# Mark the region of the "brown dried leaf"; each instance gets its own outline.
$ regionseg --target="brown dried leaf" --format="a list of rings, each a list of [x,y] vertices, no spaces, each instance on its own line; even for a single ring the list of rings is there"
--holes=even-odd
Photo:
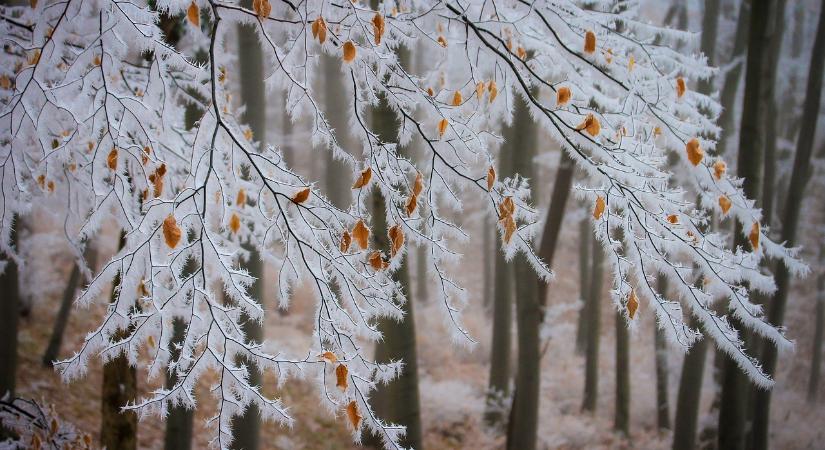
[[[460,91],[455,91],[455,92],[452,99],[452,106],[460,106],[463,102],[463,97]]]
[[[584,120],[576,129],[582,131],[580,130],[584,130],[593,137],[597,137],[600,132],[600,124],[597,118],[591,113],[589,113]]]
[[[719,197],[718,202],[723,214],[727,214],[730,209],[732,205],[732,202],[727,196],[723,195]]]
[[[628,299],[626,307],[627,307],[628,314],[631,320],[634,319],[636,313],[639,307],[639,302],[637,297],[635,293],[635,290],[631,289],[631,292]]]
[[[517,49],[517,52],[516,52],[519,59],[523,61],[527,58],[527,52],[523,47],[519,46]]]
[[[335,373],[336,371],[336,386],[342,390],[342,391],[346,391],[348,387],[348,368],[343,364],[339,364],[336,368]]]
[[[751,244],[753,252],[759,250],[760,234],[760,226],[759,222],[754,222],[751,228],[748,238]]]
[[[309,198],[310,194],[310,188],[308,187],[299,191],[294,195],[292,199],[295,203],[299,204],[303,203]]]
[[[496,172],[493,166],[490,166],[488,169],[486,179],[488,192],[492,190],[493,187],[496,180]]]
[[[358,430],[360,426],[362,418],[355,400],[350,401],[346,408],[346,411],[349,423],[353,430]]]
[[[318,356],[318,358],[325,360],[330,363],[335,363],[338,361],[337,357],[333,352],[329,351],[325,351],[325,352]]]
[[[685,81],[682,77],[678,77],[676,80],[676,88],[677,98],[679,98],[683,97],[686,91],[686,85]]]
[[[593,214],[594,219],[599,220],[602,216],[604,212],[606,206],[605,199],[601,196],[597,196],[594,209]]]
[[[714,171],[714,175],[717,180],[721,180],[724,176],[726,173],[726,168],[727,170],[726,164],[723,160],[719,159],[714,163],[713,167]]]
[[[343,44],[343,60],[345,63],[349,63],[353,62],[356,56],[356,47],[352,41],[348,41]]]
[[[437,41],[441,46],[446,48],[448,44],[446,38],[445,40],[444,36],[439,36],[437,39]]]
[[[410,216],[413,214],[417,207],[417,196],[413,195],[409,197],[408,197],[407,201],[405,205],[406,215]]]
[[[420,172],[417,172],[412,191],[413,195],[417,197],[422,192],[424,187],[423,176]]]
[[[480,101],[485,91],[485,83],[482,81],[477,83],[476,87],[475,92],[477,99],[478,100]]]
[[[686,150],[687,156],[690,162],[695,166],[696,166],[702,161],[704,156],[704,152],[697,138],[691,138],[686,145]]]
[[[497,86],[494,80],[490,80],[488,83],[488,91],[490,95],[490,97],[489,102],[492,103],[495,99],[497,97],[498,89],[497,91]]]
[[[192,25],[196,27],[200,27],[200,13],[198,5],[193,1],[189,5],[187,12],[187,18]]]
[[[162,229],[166,245],[173,249],[177,246],[181,238],[181,230],[178,225],[174,216],[170,214],[163,222]]]
[[[510,241],[513,235],[516,230],[516,223],[511,214],[504,219],[504,226],[505,232],[503,238],[505,244],[509,244]]]
[[[241,188],[238,192],[236,196],[236,205],[238,206],[242,206],[246,204],[246,196],[245,189]]]
[[[382,37],[384,33],[385,29],[385,22],[384,18],[381,14],[377,12],[373,18],[372,21],[374,32],[375,44],[380,45]]]
[[[380,251],[374,251],[368,256],[368,261],[370,265],[374,270],[379,271],[386,269],[390,264],[386,261],[385,261]]]
[[[388,236],[390,240],[391,248],[390,256],[394,258],[403,245],[405,241],[405,237],[403,233],[402,229],[400,225],[393,225],[388,231]]]
[[[272,8],[269,0],[253,0],[253,8],[260,19],[268,18]]]
[[[501,216],[501,220],[505,219],[512,216],[515,210],[515,205],[512,196],[506,196],[499,205],[499,215]]]
[[[107,165],[110,170],[115,171],[117,170],[118,162],[118,152],[117,148],[112,148],[107,157]]]
[[[438,125],[438,129],[439,137],[442,137],[445,133],[447,129],[449,123],[447,119],[443,118],[439,121]]]
[[[240,229],[241,225],[241,222],[239,216],[235,213],[233,213],[229,221],[229,227],[232,233],[236,234]]]
[[[585,35],[584,52],[590,54],[594,53],[596,49],[596,34],[592,31],[588,30]]]
[[[347,252],[350,246],[352,241],[352,237],[349,231],[345,230],[342,235],[341,241],[339,247],[341,252],[343,253]]]
[[[372,173],[371,167],[367,167],[367,168],[363,170],[353,185],[351,189],[359,189],[364,187],[370,182]]]
[[[354,227],[352,233],[353,237],[361,249],[367,249],[369,244],[369,239],[370,231],[361,218]]]
[[[559,88],[557,92],[557,106],[562,106],[569,102],[572,96],[570,88],[565,86]]]
[[[679,222],[679,218],[678,215],[674,214],[670,214],[672,215],[668,215],[667,218],[668,222],[672,224],[676,224]]]

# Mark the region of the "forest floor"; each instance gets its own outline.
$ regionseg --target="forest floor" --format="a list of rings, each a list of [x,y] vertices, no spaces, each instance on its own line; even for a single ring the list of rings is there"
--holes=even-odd
[[[542,360],[539,447],[551,449],[603,448],[670,448],[672,434],[656,430],[653,317],[646,304],[642,304],[640,325],[631,333],[631,435],[625,439],[612,431],[614,393],[615,313],[607,291],[610,283],[606,282],[602,305],[599,395],[597,413],[593,416],[580,413],[584,375],[584,359],[575,349],[577,310],[563,307],[547,327],[552,337]],[[482,301],[483,271],[479,263],[484,257],[479,246],[465,246],[467,253],[452,273],[469,289],[469,302],[464,314],[465,324],[478,344],[467,346],[451,345],[450,331],[445,328],[441,303],[415,301],[416,326],[418,333],[421,403],[427,449],[503,448],[504,434],[487,429],[482,421],[489,366],[491,319]],[[54,370],[41,366],[41,355],[47,343],[63,284],[57,283],[50,289],[43,289],[31,303],[29,316],[21,321],[17,394],[55,405],[58,415],[97,438],[99,434],[101,370],[99,361],[91,361],[86,377],[65,385]],[[825,440],[825,394],[809,404],[806,393],[813,329],[813,279],[799,281],[792,297],[787,318],[788,334],[796,343],[796,350],[782,354],[773,399],[771,430],[772,448],[819,448]],[[293,430],[271,423],[262,424],[264,449],[356,449],[342,416],[336,417],[319,406],[316,390],[307,381],[293,380],[276,390],[274,376],[265,378],[265,392],[280,396],[296,419]],[[267,337],[297,352],[305,352],[310,342],[314,300],[299,288],[286,315],[273,311],[267,315]],[[575,305],[578,297],[577,226],[567,221],[557,256],[556,275],[548,300],[550,305]],[[85,334],[97,326],[105,308],[100,305],[73,310],[61,356],[66,358],[78,349]],[[196,393],[199,402],[195,422],[195,448],[206,448],[212,433],[204,423],[214,412],[215,403],[207,391],[211,381],[208,375],[203,378]],[[711,406],[715,390],[713,352],[709,352],[702,400],[700,424],[708,433],[716,425]],[[140,448],[163,448],[164,424],[158,417],[143,417],[139,424]],[[668,358],[671,421],[676,400],[682,357],[679,351],[671,351]],[[68,277],[71,259],[46,255],[32,263],[54,268],[57,281]],[[147,380],[146,373],[139,373],[139,390],[144,393],[157,386],[160,380]],[[113,245],[101,250],[101,262],[113,252]],[[274,298],[274,286],[268,281],[269,298]]]

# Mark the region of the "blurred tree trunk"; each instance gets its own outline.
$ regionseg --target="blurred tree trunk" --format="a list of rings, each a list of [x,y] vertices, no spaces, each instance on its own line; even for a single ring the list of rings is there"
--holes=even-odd
[[[667,358],[668,352],[666,337],[663,330],[659,328],[658,324],[654,324],[655,365],[656,367],[656,384],[657,426],[660,431],[671,428],[669,416],[669,394],[668,385],[669,371]],[[667,279],[663,276],[659,276],[657,289],[660,295],[666,295],[668,288]]]
[[[416,274],[417,278],[416,281],[415,298],[421,303],[428,301],[428,288],[427,266],[428,264],[426,247],[416,247],[416,255],[415,259],[416,263]]]
[[[596,411],[598,396],[598,379],[599,371],[598,366],[601,324],[601,299],[603,279],[603,269],[604,251],[600,242],[596,239],[592,239],[592,250],[591,257],[592,265],[590,271],[590,287],[588,291],[589,296],[585,306],[587,329],[585,375],[584,396],[582,410],[592,413]]]
[[[374,411],[384,420],[403,425],[407,428],[406,434],[401,441],[402,446],[423,449],[419,388],[415,319],[412,296],[410,296],[409,255],[405,255],[400,268],[394,273],[394,277],[405,293],[407,300],[401,307],[405,317],[400,323],[387,318],[379,320],[378,327],[384,339],[376,343],[375,362],[386,363],[392,360],[403,360],[404,364],[403,372],[397,378],[386,385],[379,385],[372,395]],[[398,124],[386,100],[382,98],[378,106],[371,111],[371,122],[372,128],[382,142],[392,143],[398,141]],[[372,233],[377,248],[388,254],[390,247],[384,197],[378,192],[373,192]],[[406,49],[401,48],[398,53],[401,64],[406,67],[409,63],[409,55]],[[381,440],[372,435],[365,438],[368,445],[383,448]],[[373,0],[373,8],[378,9],[377,1]]]
[[[768,43],[768,50],[763,68],[763,89],[761,97],[766,102],[764,114],[761,120],[765,129],[764,142],[765,162],[763,172],[762,199],[763,225],[771,228],[774,212],[774,199],[777,194],[775,189],[777,150],[778,122],[777,118],[779,114],[776,96],[776,83],[784,30],[786,0],[776,0],[773,10],[771,22],[766,39]]]
[[[137,414],[133,411],[121,411],[122,407],[135,400],[137,393],[136,367],[131,366],[126,355],[122,354],[104,363],[102,378],[101,411],[101,446],[109,449],[132,450],[137,448]],[[117,298],[117,290],[120,283],[119,273],[113,280],[109,302],[114,303]],[[125,245],[126,237],[125,232],[120,232],[118,250],[122,249]],[[121,330],[113,337],[120,340],[128,335],[129,330]]]
[[[493,268],[489,258],[487,256],[499,251],[495,245],[494,236],[495,227],[489,217],[485,216],[482,223],[483,243],[482,253],[480,259],[483,265],[483,305],[488,309],[492,306],[494,297],[493,288]]]
[[[800,131],[795,154],[793,167],[783,213],[781,241],[791,248],[796,244],[796,234],[806,186],[811,174],[811,159],[822,92],[823,70],[825,66],[825,3],[820,9],[820,15],[809,68],[809,73]],[[771,390],[757,391],[754,407],[753,442],[755,450],[766,449],[768,445]],[[787,266],[780,262],[776,274],[777,289],[768,309],[768,321],[776,326],[782,326],[784,319],[790,287],[791,274]],[[774,345],[768,344],[763,347],[762,360],[763,368],[768,375],[774,376],[776,371],[777,351]]]
[[[77,290],[81,279],[80,267],[75,263],[71,272],[65,288],[63,294],[58,312],[54,324],[52,333],[50,337],[49,342],[42,358],[42,364],[46,367],[52,367],[54,361],[58,359],[62,345],[63,338]],[[86,248],[85,257],[89,267],[94,274],[96,263],[97,251],[90,245]]]
[[[745,78],[745,87],[740,132],[740,139],[737,164],[738,176],[743,178],[743,192],[749,199],[758,199],[761,192],[761,177],[764,152],[761,122],[763,102],[761,98],[766,45],[766,29],[774,1],[755,1],[752,6]],[[749,392],[749,381],[733,359],[726,355],[724,365],[718,431],[719,448],[736,450],[744,448],[746,439],[747,396]],[[749,243],[743,232],[744,223],[736,221],[734,247],[749,248]],[[749,334],[738,320],[731,318],[732,322],[746,343],[750,341]]]
[[[535,272],[522,253],[518,254],[513,261],[515,275],[517,339],[518,345],[518,363],[513,404],[508,425],[507,450],[532,450],[536,447],[540,380],[540,359],[539,329],[543,316],[539,298],[539,284]],[[512,171],[529,179],[533,178],[533,160],[536,149],[536,131],[534,122],[530,117],[527,105],[520,96],[516,103],[514,121],[516,125],[510,143],[512,158]],[[547,235],[542,240],[548,239]]]
[[[825,335],[822,330],[825,326],[825,274],[819,274],[817,282],[817,296],[815,322],[815,329],[813,341],[812,358],[808,389],[808,402],[813,403],[817,402],[822,360],[822,346]]]
[[[324,54],[321,58],[325,76],[323,80],[326,106],[326,117],[334,131],[339,145],[346,151],[350,150],[351,141],[348,131],[349,127],[347,121],[347,97],[341,94],[346,91],[342,81],[339,59],[330,55]],[[345,163],[334,158],[332,151],[325,151],[325,182],[326,194],[331,202],[338,208],[346,209],[351,201],[351,189],[347,182],[350,170]]]
[[[586,350],[588,325],[586,307],[589,298],[590,282],[589,274],[590,258],[590,253],[592,229],[589,217],[585,214],[579,225],[579,270],[580,298],[582,306],[579,312],[579,316],[576,339],[576,349],[578,353],[584,353]]]
[[[614,426],[614,430],[622,433],[625,437],[629,437],[630,407],[631,386],[630,385],[629,361],[630,345],[629,331],[625,320],[624,313],[620,311],[616,311],[615,315],[616,337],[616,392]]]
[[[262,145],[266,144],[266,96],[261,94],[266,91],[264,83],[264,57],[257,35],[253,27],[249,25],[238,25],[240,100],[246,108],[241,119],[252,131],[253,139]],[[234,437],[232,449],[257,450],[260,445],[261,414],[257,406],[250,404],[241,416],[235,417],[232,422]],[[248,291],[250,296],[263,304],[264,293],[263,266],[258,250],[248,244],[249,255],[247,261],[241,261],[241,266],[255,279]],[[262,342],[264,337],[264,325],[244,315],[241,320],[247,342]],[[250,360],[237,361],[247,366],[249,371],[249,384],[262,386],[262,372]],[[244,0],[241,5],[250,9],[252,3],[250,0]]]
[[[0,276],[0,294],[2,294],[2,301],[0,301],[0,361],[2,361],[2,368],[0,368],[0,399],[8,393],[12,399],[15,395],[16,389],[17,350],[18,328],[20,303],[18,267],[13,259],[7,257],[2,262],[6,265]],[[21,224],[18,216],[12,222],[10,241],[12,246],[17,247],[17,228]]]
[[[512,329],[512,316],[514,292],[514,273],[512,264],[507,262],[500,248],[499,236],[496,224],[490,224],[493,240],[494,285],[493,290],[493,327],[491,341],[490,369],[485,419],[488,425],[495,428],[505,426],[507,413],[505,409],[510,396]],[[517,116],[510,125],[506,125],[502,131],[504,141],[499,152],[498,178],[503,179],[512,175],[512,162],[510,156],[513,152],[512,141],[514,133],[526,131],[522,122]]]
[[[741,0],[734,41],[733,51],[728,60],[733,61],[725,73],[721,88],[720,103],[722,107],[722,111],[717,122],[722,131],[715,150],[718,155],[725,155],[729,130],[733,129],[735,120],[735,102],[742,71],[745,64],[744,58],[748,43],[748,31],[750,26],[751,0]]]
[[[549,208],[542,235],[537,255],[551,268],[557,246],[558,238],[562,225],[567,201],[571,189],[575,166],[573,161],[566,151],[560,149],[559,167],[556,174]],[[547,301],[547,293],[548,285],[539,278],[538,283],[538,296],[539,304],[543,310]],[[529,159],[525,164],[532,165],[532,152]],[[514,171],[524,175],[524,171]],[[528,115],[525,120],[531,120]],[[528,170],[533,171],[532,166]]]
[[[706,340],[702,339],[693,344],[686,355],[683,363],[677,401],[676,417],[674,423],[673,450],[693,450],[696,446],[698,418],[701,399],[702,382],[703,378],[708,345]],[[699,322],[693,317],[691,327],[699,327]]]
[[[164,446],[165,450],[187,450],[192,448],[193,424],[193,415],[194,411],[181,405],[176,405],[169,408],[169,412],[166,419],[166,424]],[[171,360],[178,360],[180,351],[176,346],[181,344],[185,337],[185,332],[187,324],[179,318],[175,318],[173,322],[173,335],[170,341],[169,348],[171,356]],[[175,374],[167,372],[166,388],[169,389],[173,387],[178,380]]]

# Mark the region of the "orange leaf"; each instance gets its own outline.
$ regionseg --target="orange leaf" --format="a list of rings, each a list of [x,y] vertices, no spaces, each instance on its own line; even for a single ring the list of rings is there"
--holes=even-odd
[[[515,210],[515,205],[511,196],[506,196],[503,200],[499,205],[499,213],[502,218],[502,220],[508,217],[512,216]]]
[[[413,195],[417,197],[423,190],[424,186],[423,179],[423,175],[419,172],[417,172],[413,187],[413,192],[412,190]]]
[[[338,361],[337,357],[333,352],[329,351],[325,351],[325,352],[318,356],[318,358],[325,360],[330,363],[335,363]]]
[[[561,106],[569,102],[571,98],[571,91],[569,87],[563,85],[557,92],[557,106]]]
[[[166,245],[173,249],[177,246],[181,238],[181,231],[178,225],[174,216],[170,214],[164,221],[162,226],[163,232],[164,237]]]
[[[519,59],[523,61],[524,60],[527,58],[527,53],[525,49],[523,47],[519,46],[517,49],[517,55]]]
[[[253,8],[260,19],[268,18],[271,11],[271,5],[269,0],[253,0]]]
[[[757,251],[759,247],[760,235],[760,226],[759,222],[754,222],[752,226],[748,237],[752,247],[753,251]]]
[[[491,191],[493,187],[496,180],[496,172],[493,166],[489,166],[486,178],[487,184],[487,191]]]
[[[636,313],[639,307],[639,302],[634,290],[632,289],[628,299],[626,307],[627,307],[628,314],[631,320],[634,319]]]
[[[720,195],[718,202],[723,214],[727,214],[730,209],[732,205],[732,202],[727,196],[723,195],[721,197]]]
[[[322,44],[325,42],[327,33],[327,25],[325,21],[322,17],[319,17],[312,23],[311,28],[313,37],[318,39],[320,44]]]
[[[237,214],[233,213],[229,221],[229,227],[232,233],[237,233],[239,230],[241,226],[241,222],[239,217]]]
[[[350,401],[346,408],[346,411],[349,422],[353,429],[358,431],[362,418],[355,400]]]
[[[476,87],[475,92],[477,99],[478,100],[480,101],[484,93],[485,89],[485,85],[483,81],[477,83]]]
[[[602,196],[597,196],[593,213],[593,217],[597,220],[601,218],[605,209],[606,205],[605,200]]]
[[[585,35],[584,52],[587,53],[594,53],[596,49],[596,36],[593,31],[588,30]]]
[[[107,157],[107,166],[108,166],[110,170],[115,171],[117,170],[118,162],[118,152],[117,148],[113,148],[109,153]]]
[[[580,130],[584,130],[593,137],[597,137],[600,132],[600,124],[597,118],[590,112],[586,117],[584,121],[575,129]]]
[[[677,224],[679,221],[679,217],[677,216],[679,215],[673,214],[667,216],[667,220],[672,224]]]
[[[351,189],[358,189],[362,188],[367,185],[370,181],[372,172],[371,167],[367,167],[367,168],[363,170],[358,178],[353,185]]]
[[[516,230],[516,223],[511,214],[504,219],[504,226],[505,232],[503,238],[505,244],[509,244],[510,240],[511,240],[512,236]]]
[[[384,18],[380,13],[376,13],[372,20],[374,31],[375,44],[380,45],[382,37],[384,33],[385,29],[385,22]]]
[[[345,63],[349,63],[353,62],[356,56],[356,47],[352,41],[346,41],[343,46],[343,60]]]
[[[687,156],[690,162],[696,167],[703,159],[704,153],[697,138],[691,138],[686,145]]]
[[[463,101],[463,97],[460,91],[455,91],[452,101],[452,106],[459,106],[461,105]]]
[[[390,239],[391,249],[391,258],[395,256],[404,244],[405,238],[402,229],[400,225],[395,225],[388,230],[388,235]]]
[[[303,203],[309,198],[310,194],[310,188],[308,187],[303,189],[296,193],[292,199],[295,203],[299,204]]]
[[[407,216],[411,216],[416,209],[417,207],[417,196],[413,195],[411,195],[407,200],[405,207]]]
[[[198,27],[200,26],[200,13],[198,5],[193,1],[189,5],[187,12],[187,17],[189,21],[193,26]]]
[[[686,91],[686,84],[683,78],[679,76],[676,80],[676,88],[677,98],[679,98],[683,97]]]
[[[439,121],[438,126],[439,137],[442,137],[445,133],[447,129],[449,123],[447,119],[445,118],[444,118]]]
[[[352,234],[356,242],[361,249],[367,249],[369,241],[370,230],[360,218],[353,229]]]
[[[448,44],[447,45],[447,41],[443,36],[439,36],[437,40],[437,41],[441,46],[446,48]]]
[[[380,251],[374,251],[368,256],[368,261],[370,265],[374,270],[379,271],[386,269],[390,264],[386,261],[385,261]]]
[[[498,92],[496,83],[492,80],[491,79],[488,83],[488,92],[490,93],[490,97],[489,102],[492,103],[495,99],[497,95]]]
[[[336,369],[336,386],[342,390],[342,391],[346,391],[348,387],[348,368],[343,364],[339,364]]]
[[[725,175],[726,171],[726,164],[724,161],[720,159],[715,162],[713,166],[714,170],[714,176],[715,176],[717,180],[721,180],[721,178]]]
[[[241,206],[246,204],[246,195],[245,191],[242,187],[238,192],[236,198],[236,204],[237,206]]]
[[[351,244],[352,240],[352,238],[349,232],[350,231],[345,230],[342,235],[341,241],[339,247],[341,252],[343,253],[347,252]]]

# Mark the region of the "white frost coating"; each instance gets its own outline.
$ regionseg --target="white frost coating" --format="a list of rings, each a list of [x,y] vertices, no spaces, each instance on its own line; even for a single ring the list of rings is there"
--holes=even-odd
[[[78,303],[109,303],[108,285],[121,280],[106,318],[73,357],[57,365],[67,380],[84,375],[90,356],[108,359],[123,353],[136,365],[139,348],[148,344],[150,377],[173,371],[179,381],[127,407],[163,415],[173,403],[195,407],[194,386],[205,370],[217,371],[219,383],[211,388],[221,407],[212,420],[215,446],[225,448],[231,443],[230,419],[254,403],[266,419],[292,424],[287,406],[249,384],[247,367],[236,362],[243,355],[283,381],[294,375],[315,379],[322,402],[338,415],[354,400],[364,421],[352,438],[360,441],[361,427],[380,435],[388,449],[396,447],[404,428],[382,422],[369,408],[369,391],[396,376],[402,363],[378,365],[363,350],[381,337],[375,326],[379,317],[401,318],[402,291],[391,276],[410,244],[426,248],[429,276],[456,342],[473,342],[459,320],[468,294],[447,272],[446,263],[456,259],[468,236],[439,211],[461,211],[463,196],[483,196],[486,213],[498,220],[499,205],[506,196],[514,200],[517,233],[502,247],[508,258],[521,251],[542,278],[550,280],[550,270],[533,251],[540,213],[529,204],[529,186],[520,176],[497,181],[489,193],[485,179],[498,122],[510,121],[517,96],[526,99],[531,116],[572,158],[590,180],[578,190],[590,203],[602,195],[608,207],[594,226],[614,273],[614,300],[622,311],[631,289],[655,311],[660,325],[677,347],[686,349],[701,336],[686,324],[687,313],[697,318],[706,334],[762,387],[772,383],[742,348],[738,332],[710,306],[722,300],[743,325],[784,348],[791,345],[780,330],[766,323],[744,286],[767,292],[775,289],[772,277],[759,273],[762,256],[782,259],[796,275],[807,270],[792,251],[761,234],[759,250],[728,249],[726,236],[702,232],[710,211],[721,215],[718,197],[725,194],[733,203],[729,216],[743,222],[745,232],[762,217],[733,176],[715,177],[711,156],[695,167],[686,159],[685,144],[696,136],[705,150],[713,150],[719,104],[693,91],[677,96],[677,77],[693,82],[714,74],[702,58],[670,50],[695,36],[637,21],[635,2],[618,15],[607,1],[585,10],[576,1],[514,0],[494,4],[478,0],[414,0],[381,5],[387,31],[376,45],[371,21],[376,12],[361,3],[314,0],[272,0],[271,16],[263,20],[234,2],[195,1],[201,13],[201,28],[187,22],[176,48],[164,42],[156,14],[143,2],[40,0],[35,7],[2,7],[0,27],[6,51],[0,53],[0,146],[2,205],[0,248],[9,258],[21,258],[9,240],[15,217],[46,207],[65,223],[66,237],[79,258],[85,240],[103,230],[124,230],[124,247],[98,272]],[[281,98],[292,119],[311,122],[313,142],[323,144],[356,173],[370,166],[373,179],[347,210],[338,210],[316,189],[302,205],[291,200],[297,191],[313,185],[285,166],[278,147],[264,146],[246,134],[230,98],[237,86],[230,31],[240,22],[252,24],[259,34],[267,64],[265,95]],[[262,301],[246,292],[253,280],[238,264],[251,253],[241,243],[251,245],[278,274],[279,305],[287,308],[292,290],[302,281],[311,285],[315,303],[313,343],[303,356],[285,355],[276,344],[248,342],[240,326],[241,313],[263,321]],[[402,228],[407,242],[385,271],[375,272],[366,261],[369,250],[339,247],[342,234],[361,219],[372,224],[366,204],[370,188],[385,198],[385,222]],[[322,95],[316,91],[320,53],[339,55],[344,41],[356,43],[356,60],[341,64],[347,120],[360,145],[343,149],[326,119]],[[382,142],[366,120],[380,96],[385,98],[400,127],[398,143]],[[401,68],[397,48],[414,45],[429,57],[419,74]],[[334,387],[333,364],[317,356],[329,350],[349,369],[347,390]],[[176,317],[187,325],[180,356],[174,360],[168,348]],[[416,136],[430,157],[421,165],[398,154]],[[408,216],[404,207],[418,172],[425,182],[416,211]],[[174,249],[164,242],[162,222],[171,215],[182,233]],[[323,46],[313,37],[308,25],[322,15],[330,26]],[[158,0],[157,8],[174,14],[186,13],[190,0]],[[676,298],[664,299],[650,283],[657,276],[667,276]],[[191,131],[183,125],[186,104],[199,108],[203,115]],[[590,113],[601,123],[596,137],[578,127]],[[573,96],[567,104],[557,105],[558,88],[569,87]],[[596,35],[596,51],[584,53],[585,32]],[[679,156],[675,168],[665,165],[669,154]],[[209,56],[202,64],[193,60],[201,49]],[[452,106],[456,90],[462,93],[462,104]],[[442,136],[437,128],[442,118],[449,122]],[[246,202],[235,201],[243,188]]]

